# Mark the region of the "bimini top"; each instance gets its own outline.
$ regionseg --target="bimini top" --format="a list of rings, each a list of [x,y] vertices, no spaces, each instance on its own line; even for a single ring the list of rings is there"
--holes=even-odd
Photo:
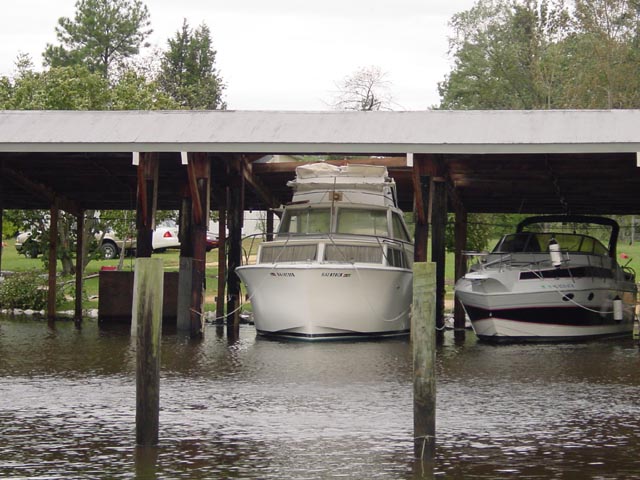
[[[519,223],[516,230],[519,233],[524,231],[526,227],[536,224],[553,223],[564,223],[589,224],[600,225],[610,227],[610,235],[608,248],[610,256],[615,259],[617,242],[619,231],[619,224],[611,218],[598,216],[566,215],[540,215],[526,218]]]
[[[373,165],[354,165],[336,166],[325,163],[316,163],[296,167],[296,178],[286,184],[294,190],[293,202],[307,202],[312,203],[335,202],[361,203],[370,205],[387,206],[396,206],[395,183],[393,179],[389,177],[386,167]]]

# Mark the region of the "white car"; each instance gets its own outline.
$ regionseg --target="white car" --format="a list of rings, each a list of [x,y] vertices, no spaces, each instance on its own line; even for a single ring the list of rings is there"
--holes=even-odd
[[[103,259],[113,259],[118,257],[123,247],[129,252],[135,252],[135,239],[128,238],[126,242],[117,238],[113,232],[106,232],[103,237],[101,232],[95,234],[96,241],[100,242],[99,250]],[[178,237],[178,229],[174,221],[164,221],[153,231],[152,246],[154,252],[161,252],[171,248],[180,248],[180,243]],[[23,254],[28,258],[35,258],[42,253],[41,244],[37,239],[32,239],[32,232],[23,232],[18,235],[16,239],[15,246],[18,253]]]
[[[32,238],[32,232],[22,232],[16,237],[15,247],[19,254],[23,254],[28,258],[35,258],[42,253],[41,245],[38,239]],[[104,238],[100,232],[95,235],[96,241],[101,241],[99,249],[104,259],[110,259],[115,258],[119,253],[125,242],[121,241],[112,233],[105,233]],[[131,247],[130,243],[127,248]]]
[[[170,220],[165,220],[157,226],[153,233],[152,242],[152,247],[154,251],[163,251],[169,248],[180,248],[180,242],[178,236],[178,232],[179,230],[175,222]]]

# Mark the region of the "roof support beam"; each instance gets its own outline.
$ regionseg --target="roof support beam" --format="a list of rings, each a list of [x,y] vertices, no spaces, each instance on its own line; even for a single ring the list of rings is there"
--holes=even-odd
[[[77,203],[59,194],[49,187],[40,183],[33,181],[20,172],[5,166],[2,169],[2,176],[10,179],[17,185],[24,190],[37,196],[60,209],[78,216],[82,210]]]
[[[137,210],[136,225],[137,229],[136,252],[136,257],[150,257],[152,253],[152,237],[155,226],[155,217],[157,201],[159,165],[158,157],[158,153],[146,153],[142,152],[140,156],[139,164],[137,174]]]
[[[250,186],[269,208],[276,208],[280,206],[280,202],[264,184],[260,179],[253,175],[253,165],[248,157],[244,155],[242,155],[239,160],[239,168],[246,183]]]

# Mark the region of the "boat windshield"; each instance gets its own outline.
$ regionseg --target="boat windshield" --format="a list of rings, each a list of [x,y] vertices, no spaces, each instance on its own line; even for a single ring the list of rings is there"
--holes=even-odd
[[[601,255],[608,255],[608,250],[601,242],[594,238],[586,235],[566,233],[541,233],[523,232],[514,234],[506,235],[500,240],[494,249],[493,253],[545,252],[547,252],[549,242],[553,237],[559,245],[561,250],[573,253],[581,253]]]
[[[306,208],[286,209],[282,220],[280,224],[279,233],[306,234],[318,234],[329,233],[330,229],[330,208],[314,208],[308,207]]]
[[[345,208],[340,208],[338,212],[337,227],[337,233],[363,235],[382,236],[389,237],[389,232],[386,210],[373,209]]]

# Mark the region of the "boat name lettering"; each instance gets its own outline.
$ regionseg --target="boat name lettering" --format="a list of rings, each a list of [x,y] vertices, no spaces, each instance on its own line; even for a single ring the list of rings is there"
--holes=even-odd
[[[351,277],[351,273],[331,272],[326,272],[321,274],[322,277],[329,277],[346,278]]]
[[[291,272],[271,272],[270,276],[271,275],[273,277],[295,277],[295,273]]]
[[[541,288],[546,289],[571,289],[576,288],[576,285],[572,283],[569,283],[565,284],[561,284],[545,285],[541,285]]]

